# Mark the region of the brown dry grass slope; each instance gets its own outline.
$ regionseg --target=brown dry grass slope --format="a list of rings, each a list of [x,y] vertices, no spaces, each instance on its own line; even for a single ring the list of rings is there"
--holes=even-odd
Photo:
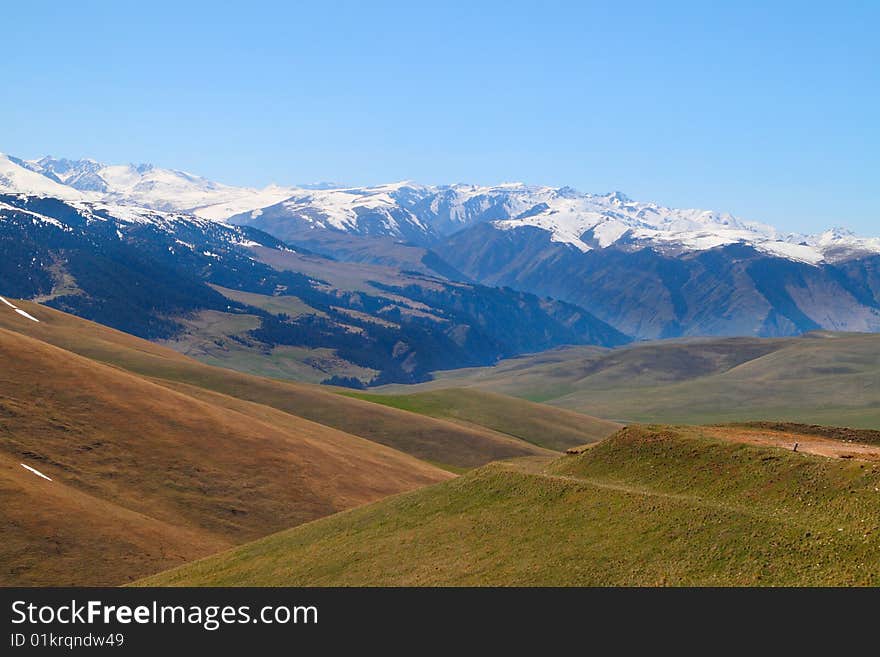
[[[206,533],[172,525],[79,490],[58,479],[48,482],[23,469],[19,460],[0,452],[0,490],[2,526],[0,530],[0,585],[39,585],[116,584],[142,573],[149,573],[171,564],[181,564],[229,546],[230,542]]]
[[[339,395],[325,387],[260,377],[203,364],[172,350],[34,303],[11,300],[15,304],[39,318],[39,323],[30,322],[0,304],[0,327],[36,338],[70,351],[153,379],[159,384],[171,387],[185,384],[264,405],[374,441],[431,462],[455,469],[475,467],[494,460],[547,453],[542,448],[489,428],[465,425]]]
[[[38,307],[27,309],[42,320],[39,325],[22,318],[21,333],[0,329],[0,516],[0,584],[116,584],[290,526],[449,478],[449,473],[374,442],[267,407],[203,391],[196,397],[45,343],[35,336],[53,331],[57,339],[67,318]],[[131,350],[164,358],[163,350],[113,334],[118,358],[136,359]],[[22,462],[53,478],[51,483],[20,467]],[[80,323],[73,322],[83,335],[96,340]],[[8,324],[10,313],[0,312]]]

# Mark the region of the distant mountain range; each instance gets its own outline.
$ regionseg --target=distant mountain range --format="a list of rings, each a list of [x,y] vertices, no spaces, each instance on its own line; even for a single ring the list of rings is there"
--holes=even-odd
[[[615,345],[629,341],[626,336],[574,305],[512,290],[451,281],[416,260],[408,273],[368,265],[352,271],[326,257],[295,250],[258,229],[203,219],[195,216],[92,201],[66,201],[54,197],[0,193],[0,292],[8,297],[32,299],[139,336],[169,343],[192,353],[226,365],[239,365],[250,371],[278,374],[278,360],[301,359],[312,380],[357,386],[372,383],[424,381],[433,370],[489,364],[505,357],[569,343]]]
[[[766,225],[711,211],[680,210],[634,201],[619,193],[588,195],[569,188],[534,187],[521,184],[427,186],[406,182],[369,187],[342,187],[331,183],[258,189],[222,185],[188,173],[146,165],[109,166],[94,161],[45,158],[29,161],[0,155],[0,187],[7,213],[30,211],[71,226],[32,207],[53,197],[74,210],[113,218],[125,244],[148,215],[164,227],[162,263],[173,270],[180,263],[201,282],[268,295],[305,293],[301,288],[333,290],[341,296],[365,292],[351,283],[353,275],[369,293],[387,302],[390,292],[373,286],[391,270],[396,271],[395,296],[412,285],[422,291],[407,295],[410,312],[423,304],[448,314],[450,297],[428,301],[425,291],[439,285],[448,291],[466,289],[477,295],[461,324],[473,328],[481,314],[476,299],[486,294],[507,295],[507,302],[537,309],[553,303],[552,322],[542,309],[537,326],[526,327],[510,306],[511,315],[482,313],[482,330],[494,341],[506,322],[516,322],[533,337],[509,341],[504,348],[479,348],[480,358],[424,359],[417,369],[422,377],[429,369],[467,362],[485,364],[500,355],[538,349],[567,340],[609,345],[632,339],[709,335],[786,336],[815,329],[880,332],[880,240],[836,228],[817,235],[787,234]],[[56,253],[54,263],[41,268],[43,283],[30,293],[59,299],[58,252],[34,236],[33,247]],[[298,286],[279,281],[274,257],[252,255],[255,248],[286,254],[286,277],[299,273]],[[228,268],[204,252],[216,253],[226,247],[234,264]],[[176,325],[167,313],[151,312],[157,326]],[[226,302],[206,297],[199,308],[213,308]],[[582,317],[587,324],[566,323],[566,313]],[[326,272],[320,283],[302,272]],[[550,327],[545,321],[572,328],[573,332]],[[338,343],[327,339],[324,346],[338,350]],[[398,371],[393,380],[413,378]],[[378,310],[357,310],[375,318]],[[173,240],[196,246],[185,250]],[[171,328],[159,333],[170,340]]]
[[[149,164],[106,165],[90,159],[76,160],[48,157],[32,160],[25,160],[0,154],[0,191],[47,195],[68,200],[111,202],[126,205],[134,205],[157,210],[189,212],[201,207],[219,205],[216,211],[204,213],[205,218],[222,218],[236,212],[272,204],[288,198],[296,189],[271,186],[261,190],[224,185],[181,171],[160,168]]]
[[[582,252],[613,247],[630,251],[650,248],[664,254],[679,255],[734,244],[750,245],[765,254],[810,264],[833,263],[869,254],[880,254],[880,237],[863,238],[839,227],[814,235],[783,233],[768,225],[739,219],[729,214],[700,210],[680,210],[631,200],[619,192],[601,195],[583,194],[568,187],[554,188],[513,183],[494,186],[465,185],[427,186],[404,182],[368,187],[346,187],[328,183],[284,187],[272,185],[260,190],[220,184],[189,173],[149,165],[107,165],[91,160],[73,160],[48,157],[28,161],[0,154],[0,190],[50,195],[73,200],[98,200],[161,210],[190,212],[202,218],[225,220],[269,229],[282,239],[306,229],[323,229],[362,235],[402,238],[421,245],[430,245],[464,228],[485,222],[505,232],[532,227],[547,233],[554,243],[568,244]]]

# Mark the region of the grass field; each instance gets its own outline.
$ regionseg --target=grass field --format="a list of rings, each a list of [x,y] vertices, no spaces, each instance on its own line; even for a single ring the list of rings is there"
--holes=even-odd
[[[260,345],[233,331],[214,336],[198,330],[193,333],[180,335],[173,340],[163,341],[162,344],[205,364],[234,370],[247,374],[258,376],[318,384],[334,375],[371,380],[379,371],[361,367],[339,357],[333,349],[297,347],[282,345],[274,346]],[[238,341],[230,336],[243,338],[244,342]]]
[[[783,449],[798,434],[780,431],[778,447],[737,441],[734,429],[658,427],[630,427],[576,456],[525,459],[488,465],[459,478],[307,524],[143,580],[139,584],[213,586],[398,585],[880,585],[880,469],[876,460],[830,458]]]
[[[323,312],[310,307],[298,298],[293,296],[271,296],[231,289],[216,285],[210,286],[228,298],[241,303],[261,309],[273,314],[286,314],[293,318],[306,314],[312,314],[320,316],[326,316]]]
[[[501,362],[495,367],[437,373],[437,381],[417,386],[387,386],[380,393],[405,394],[451,388],[489,390],[622,422],[694,424],[759,420],[803,422],[839,426],[880,428],[880,334],[852,334],[821,332],[800,337],[776,339],[730,338],[654,342],[611,350],[588,348],[563,349]]]
[[[356,392],[344,395],[421,414],[489,428],[551,450],[562,451],[569,447],[597,441],[607,437],[620,428],[619,424],[584,415],[485,391],[473,389],[449,389],[408,395],[380,395]]]

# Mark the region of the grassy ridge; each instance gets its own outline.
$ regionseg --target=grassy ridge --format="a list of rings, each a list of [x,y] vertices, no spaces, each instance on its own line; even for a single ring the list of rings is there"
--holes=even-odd
[[[388,387],[389,393],[411,392],[452,387],[477,388],[537,401],[603,418],[610,418],[626,423],[700,424],[762,420],[880,429],[880,334],[853,334],[822,332],[795,338],[773,339],[743,338],[723,338],[647,343],[613,350],[565,349],[505,361],[494,367],[439,373],[437,381],[407,389],[398,386]]]
[[[738,427],[764,429],[772,431],[797,433],[802,435],[823,437],[846,442],[855,442],[872,445],[880,445],[880,430],[846,428],[842,427],[833,427],[786,422],[764,422],[754,422],[736,423],[729,425],[734,428]]]
[[[0,450],[4,503],[0,509],[0,584],[112,584],[290,526],[450,477],[447,473],[407,455],[358,437],[264,406],[211,393],[188,395],[117,368],[99,363],[22,334],[0,329]],[[53,479],[49,482],[21,468],[23,462]],[[100,558],[102,568],[92,566]]]
[[[447,389],[438,391],[403,395],[380,395],[364,393],[342,393],[348,396],[428,416],[459,421],[489,428],[551,450],[561,451],[573,446],[594,442],[607,437],[620,428],[619,424],[580,414],[485,391],[470,389]]]
[[[541,448],[505,434],[478,426],[466,426],[342,396],[325,387],[255,376],[203,364],[167,348],[33,303],[15,302],[41,319],[39,324],[27,321],[10,312],[0,312],[0,327],[25,334],[83,356],[150,378],[158,384],[171,387],[184,384],[263,405],[388,446],[433,463],[447,464],[451,469],[470,468],[498,459],[545,453]]]
[[[492,464],[457,479],[326,518],[144,580],[145,585],[850,585],[880,585],[880,471],[870,463],[820,457],[714,439],[695,428],[629,428],[578,456]]]

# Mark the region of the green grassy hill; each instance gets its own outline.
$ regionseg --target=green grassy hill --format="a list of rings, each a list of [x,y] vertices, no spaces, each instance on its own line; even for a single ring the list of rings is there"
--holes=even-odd
[[[757,420],[786,421],[880,429],[880,334],[816,332],[802,337],[775,339],[738,338],[662,341],[609,350],[590,348],[562,349],[501,362],[498,366],[438,373],[438,380],[417,386],[390,386],[380,391],[401,394],[452,387],[494,391],[625,423],[644,422],[695,424]]]
[[[820,456],[738,441],[736,428],[630,427],[578,455],[490,464],[456,479],[313,522],[143,580],[143,585],[248,586],[355,585],[879,585],[880,577],[880,453],[862,460]],[[780,446],[799,436],[789,429],[777,436]]]
[[[403,395],[382,395],[363,393],[342,393],[348,396],[433,417],[489,428],[551,450],[562,451],[569,447],[597,441],[607,437],[621,428],[620,424],[566,410],[477,389],[446,389],[437,391]]]

